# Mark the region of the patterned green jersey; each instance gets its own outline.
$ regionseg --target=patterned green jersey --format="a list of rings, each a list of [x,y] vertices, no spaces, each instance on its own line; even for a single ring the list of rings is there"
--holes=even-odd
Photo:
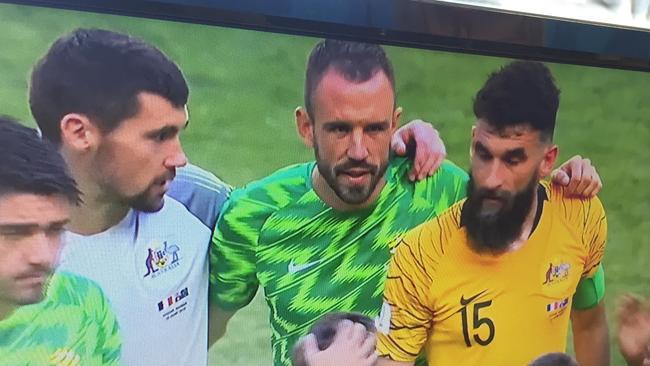
[[[51,279],[44,300],[36,304],[21,306],[8,317],[0,322],[0,363],[4,366],[81,366],[119,365],[121,343],[115,318],[102,292],[95,284],[84,278],[65,273],[55,273]]]
[[[381,310],[383,286],[392,243],[397,236],[437,215],[465,195],[467,174],[450,162],[444,162],[435,175],[417,183],[408,181],[410,162],[402,158],[391,159],[386,175],[386,182],[374,206],[353,212],[339,212],[326,205],[317,195],[311,185],[311,174],[315,166],[315,162],[291,166],[233,192],[220,217],[211,248],[211,301],[222,309],[232,311],[247,305],[253,298],[259,285],[264,288],[265,298],[270,310],[274,364],[289,366],[292,347],[299,337],[305,334],[309,327],[324,314],[335,311],[353,311],[376,317]]]

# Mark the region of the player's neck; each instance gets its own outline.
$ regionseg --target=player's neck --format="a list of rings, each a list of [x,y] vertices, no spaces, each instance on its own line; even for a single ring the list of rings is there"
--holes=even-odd
[[[81,195],[82,201],[72,212],[70,222],[67,226],[68,230],[81,235],[91,235],[103,232],[119,223],[127,214],[130,208],[127,204],[121,203],[105,191],[99,183],[95,180],[91,174],[97,168],[92,165],[96,163],[83,156],[71,153],[63,147],[61,152],[76,182]]]
[[[130,207],[126,204],[120,203],[101,189],[95,184],[89,182],[89,180],[79,179],[78,184],[79,188],[82,193],[82,198],[83,202],[74,209],[71,215],[71,219],[67,229],[75,233],[83,235],[91,235],[100,233],[116,225],[128,214]]]
[[[0,301],[0,322],[1,322],[9,317],[9,316],[19,307],[14,304],[7,303]]]
[[[525,245],[532,233],[536,219],[537,211],[537,205],[542,203],[538,199],[537,189],[535,192],[531,206],[529,211],[522,225],[522,229],[520,235],[514,242],[509,245],[508,251],[514,251],[520,249],[524,245]]]
[[[311,176],[312,182],[312,187],[321,200],[331,207],[338,211],[345,212],[360,210],[368,207],[374,204],[386,183],[385,177],[382,177],[375,187],[372,193],[365,202],[358,204],[350,204],[340,199],[336,193],[325,180],[320,173],[317,166],[315,166]]]

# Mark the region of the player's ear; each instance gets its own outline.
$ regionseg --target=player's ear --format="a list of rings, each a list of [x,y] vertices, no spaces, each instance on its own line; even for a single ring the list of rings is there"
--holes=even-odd
[[[540,175],[539,179],[542,179],[550,175],[556,162],[557,158],[559,154],[559,149],[557,145],[551,144],[545,148],[544,157],[540,165]]]
[[[305,145],[310,148],[313,148],[314,144],[314,129],[313,122],[311,118],[304,107],[297,107],[294,112],[297,130]]]
[[[84,114],[70,113],[65,115],[64,115],[60,122],[60,129],[62,145],[67,148],[79,152],[83,152],[88,150],[97,145],[100,134],[98,127]]]
[[[470,162],[473,156],[473,143],[476,133],[476,125],[473,125],[471,131],[471,136],[470,143],[469,152]]]
[[[401,108],[403,107],[396,107],[393,113],[391,124],[391,131],[393,132],[399,128],[400,126],[400,121],[403,109]]]

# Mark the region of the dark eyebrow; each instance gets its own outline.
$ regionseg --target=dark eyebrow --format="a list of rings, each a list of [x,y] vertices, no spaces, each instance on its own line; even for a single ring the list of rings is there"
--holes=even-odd
[[[486,153],[490,155],[492,155],[489,151],[485,145],[483,145],[480,141],[476,141],[474,145],[475,150],[476,150],[481,153]]]
[[[515,159],[519,160],[523,160],[527,158],[527,155],[524,149],[525,148],[515,148],[517,149],[507,150],[503,156],[504,159],[508,160]]]
[[[41,225],[33,223],[0,223],[0,231],[29,231],[37,229],[41,227]],[[62,220],[49,223],[45,228],[58,227],[64,227],[69,221],[67,218],[66,220]]]
[[[349,128],[352,123],[348,121],[337,120],[335,121],[328,121],[323,123],[323,128],[326,129],[330,129],[338,127],[344,127]]]
[[[388,121],[376,121],[378,122],[373,122],[369,123],[366,127],[378,127],[387,128],[390,126],[390,122]]]
[[[352,122],[341,120],[337,120],[333,121],[328,121],[323,123],[323,128],[346,127],[350,127],[351,124],[352,126]],[[371,122],[366,125],[366,129],[368,127],[382,127],[386,128],[390,126],[390,122],[388,121],[378,121],[374,122]]]

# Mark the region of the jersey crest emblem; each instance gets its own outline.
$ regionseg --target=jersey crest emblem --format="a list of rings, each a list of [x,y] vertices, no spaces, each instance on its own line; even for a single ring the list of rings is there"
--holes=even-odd
[[[567,263],[563,262],[556,264],[550,262],[548,267],[545,273],[545,277],[543,285],[549,285],[564,281],[568,278],[571,265]]]
[[[145,260],[146,272],[143,277],[155,278],[161,274],[173,269],[179,265],[180,257],[179,258],[180,247],[177,245],[168,243],[168,241],[164,241],[162,245],[155,244],[147,248],[147,255]]]

